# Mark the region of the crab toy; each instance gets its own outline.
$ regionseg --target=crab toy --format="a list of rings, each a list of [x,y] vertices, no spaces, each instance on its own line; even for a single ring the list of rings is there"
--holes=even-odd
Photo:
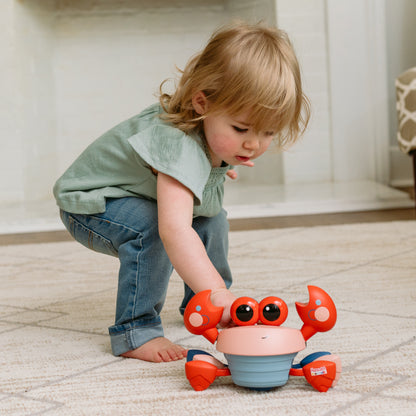
[[[320,392],[325,392],[337,383],[341,372],[341,362],[339,357],[328,352],[318,352],[309,355],[297,364],[292,364],[296,354],[306,347],[306,341],[318,332],[326,332],[335,325],[337,314],[335,305],[330,296],[321,288],[314,286],[308,286],[309,302],[305,304],[296,303],[297,312],[304,324],[300,330],[292,328],[279,326],[287,319],[288,308],[285,302],[278,297],[270,296],[260,302],[248,297],[240,297],[232,305],[230,311],[234,326],[218,331],[217,327],[223,312],[223,308],[214,306],[210,300],[211,291],[207,290],[197,293],[190,301],[185,309],[184,318],[185,327],[193,334],[202,335],[212,343],[216,343],[216,349],[224,354],[228,365],[222,363],[209,353],[199,350],[189,350],[185,367],[186,376],[194,390],[201,391],[209,387],[218,376],[231,376],[235,384],[257,390],[267,390],[287,383],[289,376],[304,376],[309,383]]]

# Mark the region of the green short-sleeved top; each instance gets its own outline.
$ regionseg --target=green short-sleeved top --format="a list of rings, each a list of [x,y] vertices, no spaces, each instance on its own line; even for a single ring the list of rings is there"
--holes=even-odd
[[[118,198],[130,196],[137,196],[157,200],[157,177],[151,168],[173,177],[194,193],[194,216],[214,216],[220,212],[223,199],[225,175],[230,166],[228,165],[217,168],[212,168],[204,139],[196,135],[189,135],[160,119],[159,114],[163,112],[159,103],[151,106],[139,114],[121,123],[97,139],[84,151],[58,180],[53,190],[58,206],[68,212],[82,214],[103,213],[106,208],[106,198]]]

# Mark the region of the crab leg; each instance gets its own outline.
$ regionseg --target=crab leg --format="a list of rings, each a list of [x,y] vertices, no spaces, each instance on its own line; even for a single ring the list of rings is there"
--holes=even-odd
[[[226,366],[209,353],[199,350],[188,350],[187,361],[185,365],[185,372],[187,378],[194,390],[199,391],[207,389],[217,377],[226,376],[230,376],[231,374],[227,366]]]

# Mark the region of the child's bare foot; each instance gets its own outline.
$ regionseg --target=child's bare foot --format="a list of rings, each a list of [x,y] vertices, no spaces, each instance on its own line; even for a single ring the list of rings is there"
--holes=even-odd
[[[158,337],[151,340],[134,350],[129,351],[125,353],[121,354],[121,356],[129,358],[133,358],[153,362],[168,362],[182,359],[186,357],[187,350],[182,347],[178,345],[173,343],[166,338],[162,337]]]

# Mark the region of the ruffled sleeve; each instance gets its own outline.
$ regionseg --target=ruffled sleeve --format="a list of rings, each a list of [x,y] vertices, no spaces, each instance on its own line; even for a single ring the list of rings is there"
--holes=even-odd
[[[158,124],[148,127],[129,138],[128,141],[138,155],[150,166],[154,169],[174,178],[191,190],[195,197],[195,202],[197,205],[201,204],[204,188],[210,175],[211,165],[202,147],[197,140],[178,129],[171,126]]]

